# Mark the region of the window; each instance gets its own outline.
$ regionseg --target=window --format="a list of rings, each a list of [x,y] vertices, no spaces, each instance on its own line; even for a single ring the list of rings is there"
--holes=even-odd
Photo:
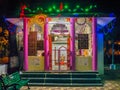
[[[88,42],[88,34],[78,34],[78,49],[88,49],[88,45],[89,47]]]

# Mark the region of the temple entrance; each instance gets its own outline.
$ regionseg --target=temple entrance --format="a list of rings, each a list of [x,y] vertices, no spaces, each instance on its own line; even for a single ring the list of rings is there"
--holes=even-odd
[[[53,41],[52,41],[51,45],[52,43],[51,47],[52,45],[52,51],[51,49],[52,52],[50,54],[50,62],[51,60],[50,65],[50,69],[53,70],[61,71],[68,70],[66,71],[70,70],[70,58],[69,54],[70,56],[69,44],[68,40],[69,40],[68,36],[61,36],[57,35],[59,36],[54,36],[52,37],[56,39]]]
[[[47,63],[45,64],[47,64],[46,69],[50,71],[70,71],[72,68],[72,63],[73,57],[71,53],[73,50],[72,46],[73,44],[72,39],[73,41],[72,37],[71,26],[72,24],[70,22],[70,18],[47,18],[48,22],[46,25],[46,35],[45,35],[47,39],[45,40],[46,46],[44,47],[46,47],[45,51],[46,49],[45,55],[46,55],[45,59]]]

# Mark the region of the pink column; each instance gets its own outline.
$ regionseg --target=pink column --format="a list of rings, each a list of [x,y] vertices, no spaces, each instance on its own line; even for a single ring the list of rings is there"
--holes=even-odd
[[[96,37],[97,39],[96,34],[96,18],[94,16],[92,19],[92,45],[93,51],[92,49],[93,54],[92,59],[92,70],[95,71],[97,70],[97,44]]]
[[[74,19],[72,18],[70,18],[70,37],[71,35],[70,48],[71,54],[70,58],[70,62],[71,70],[75,70],[75,53],[74,50],[75,52],[74,48],[75,50],[74,46],[75,42],[74,37],[75,39],[74,34]]]
[[[44,25],[44,68],[46,71],[46,22]]]
[[[29,19],[25,18],[23,20],[23,25],[24,39],[24,70],[27,71],[28,69],[28,20]]]
[[[45,50],[45,70],[49,70],[49,58],[48,51],[49,53],[49,48],[48,35],[48,17],[46,20],[45,27],[44,38],[44,42],[45,46],[44,44],[45,48],[44,47]]]

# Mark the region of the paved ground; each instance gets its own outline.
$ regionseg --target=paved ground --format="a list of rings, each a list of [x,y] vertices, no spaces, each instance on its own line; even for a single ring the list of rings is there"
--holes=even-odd
[[[37,87],[33,86],[35,87],[30,87],[30,90],[120,90],[120,81],[118,80],[119,81],[114,81],[108,80],[110,81],[105,81],[105,83],[103,87],[47,87],[35,86]],[[27,90],[27,87],[22,87],[21,90]]]

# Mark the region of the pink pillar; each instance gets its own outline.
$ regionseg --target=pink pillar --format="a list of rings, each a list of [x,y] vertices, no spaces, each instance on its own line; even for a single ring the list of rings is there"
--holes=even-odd
[[[24,38],[24,70],[27,71],[28,69],[28,20],[29,19],[25,18],[23,20],[23,24]]]
[[[44,44],[45,48],[45,69],[46,71],[49,70],[49,54],[48,56],[49,52],[48,54],[49,50],[49,46],[48,37],[48,27],[49,29],[48,24],[48,18],[46,19],[45,28],[44,36],[44,40],[45,46]]]
[[[96,37],[97,39],[96,34],[96,18],[94,16],[92,19],[92,44],[93,48],[92,46],[93,50],[92,53],[93,51],[92,62],[92,70],[95,71],[97,70],[97,44]]]
[[[70,45],[71,49],[70,47],[71,50],[69,50],[73,52],[71,54],[70,65],[73,67],[70,69],[75,70],[75,37],[74,24],[74,18],[71,18],[70,21],[70,27],[71,25],[70,30],[71,42],[70,43],[71,47]]]

